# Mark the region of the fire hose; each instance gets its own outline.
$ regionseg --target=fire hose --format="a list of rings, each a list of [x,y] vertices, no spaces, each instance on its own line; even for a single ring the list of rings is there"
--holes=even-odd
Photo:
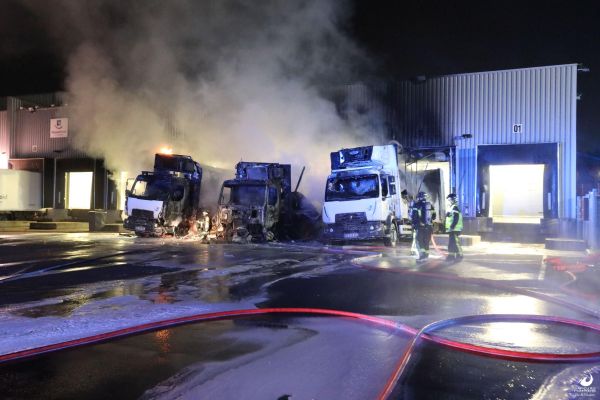
[[[409,361],[419,341],[423,340],[456,350],[483,356],[515,361],[544,362],[594,362],[600,360],[600,352],[567,354],[563,353],[540,353],[501,349],[460,342],[433,335],[430,333],[443,328],[468,323],[509,322],[559,324],[581,328],[600,335],[600,325],[565,318],[530,315],[483,315],[460,317],[431,323],[419,330],[401,323],[378,317],[345,311],[313,308],[267,308],[263,309],[245,309],[199,314],[148,323],[72,340],[6,354],[0,356],[0,363],[20,360],[52,352],[99,343],[156,330],[170,328],[186,324],[273,314],[299,314],[343,317],[373,324],[381,328],[409,335],[412,339],[377,398],[379,400],[387,399],[405,371]]]
[[[99,334],[11,353],[0,355],[0,363],[20,360],[52,352],[89,345],[156,330],[170,328],[186,324],[273,314],[298,314],[343,317],[372,324],[380,328],[404,334],[411,338],[409,343],[376,400],[388,399],[394,389],[405,373],[411,358],[420,341],[429,342],[455,350],[482,356],[514,361],[565,363],[583,363],[600,361],[600,352],[578,353],[542,353],[513,350],[484,346],[447,339],[432,333],[453,326],[476,323],[507,322],[563,325],[586,330],[600,335],[600,325],[567,318],[535,315],[497,314],[466,316],[438,321],[428,324],[419,330],[398,322],[379,317],[345,311],[314,308],[265,308],[263,309],[244,309],[198,314],[142,324]],[[464,281],[511,290],[544,300],[551,301],[598,318],[598,313],[568,302],[562,301],[540,293],[514,288],[480,279],[462,278],[415,271],[401,271],[404,273]],[[383,270],[372,266],[365,265],[363,257],[352,260],[352,264],[365,268]],[[342,250],[336,250],[330,252],[358,255],[364,255],[369,252]]]

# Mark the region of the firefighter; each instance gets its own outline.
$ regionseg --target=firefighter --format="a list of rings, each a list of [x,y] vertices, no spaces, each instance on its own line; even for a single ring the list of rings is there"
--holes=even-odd
[[[197,222],[197,233],[203,241],[208,241],[208,236],[210,232],[211,226],[211,219],[208,212],[209,211],[203,210],[200,217]]]
[[[407,208],[409,217],[412,218],[413,209],[415,204],[415,202],[412,196],[408,194],[408,192],[405,188],[401,193],[401,198]],[[411,255],[418,255],[416,240],[416,232],[413,228],[412,234],[411,251]]]
[[[460,234],[463,228],[463,218],[458,206],[457,196],[454,192],[446,196],[449,203],[449,210],[446,214],[445,225],[446,232],[449,234],[448,251],[447,261],[460,261],[463,257],[463,251],[460,242]]]
[[[413,222],[412,236],[411,249],[411,255],[416,256],[420,255],[419,254],[417,243],[417,231],[416,226]],[[415,207],[416,201],[410,195],[408,206],[408,214],[411,218],[412,220],[413,216],[413,212],[417,212]]]
[[[411,218],[416,238],[417,251],[419,256],[418,260],[423,260],[429,258],[429,243],[430,243],[433,231],[433,221],[436,217],[435,211],[432,205],[428,200],[428,195],[424,192],[419,192],[411,211]]]

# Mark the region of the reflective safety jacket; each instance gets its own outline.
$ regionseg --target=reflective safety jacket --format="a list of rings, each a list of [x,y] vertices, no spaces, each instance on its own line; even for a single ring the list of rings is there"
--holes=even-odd
[[[445,225],[446,232],[459,232],[463,230],[463,218],[461,213],[457,204],[454,204],[446,214]]]

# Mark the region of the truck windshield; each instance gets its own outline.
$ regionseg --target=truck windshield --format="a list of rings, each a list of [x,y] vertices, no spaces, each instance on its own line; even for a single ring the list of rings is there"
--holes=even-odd
[[[224,205],[231,204],[245,206],[264,206],[266,199],[266,186],[249,185],[247,186],[234,186],[228,187],[224,186],[221,197],[220,204]]]
[[[170,190],[171,188],[169,182],[152,176],[145,176],[143,179],[137,178],[132,187],[131,194],[134,197],[150,200],[157,200],[164,201],[168,199]]]
[[[379,182],[378,177],[375,173],[370,175],[355,175],[329,178],[327,182],[325,201],[344,201],[368,198],[374,198],[379,196]]]

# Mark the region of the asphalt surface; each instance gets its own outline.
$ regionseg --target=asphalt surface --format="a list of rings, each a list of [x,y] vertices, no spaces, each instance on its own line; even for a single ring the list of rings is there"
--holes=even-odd
[[[578,270],[568,269],[584,255],[564,254],[566,269],[547,266],[543,249],[515,245],[481,246],[468,249],[464,261],[446,264],[440,254],[423,263],[413,260],[406,242],[394,249],[369,246],[324,247],[317,243],[253,245],[205,244],[196,241],[134,238],[110,234],[31,234],[0,236],[0,333],[5,338],[1,354],[152,321],[210,311],[250,308],[293,307],[331,309],[379,316],[417,328],[438,320],[469,315],[496,314],[534,314],[568,318],[598,323],[598,273],[593,265]],[[0,365],[0,397],[13,399],[28,398],[261,398],[375,398],[411,337],[336,317],[269,316],[186,325]],[[482,398],[516,399],[527,398],[575,398],[589,394],[596,384],[585,388],[577,382],[588,374],[600,380],[600,363],[526,363],[483,357],[425,343],[418,347],[407,371],[393,393],[393,398],[423,399]],[[571,353],[600,351],[600,336],[576,328],[524,323],[457,326],[440,332],[447,338],[473,344],[535,352]]]

